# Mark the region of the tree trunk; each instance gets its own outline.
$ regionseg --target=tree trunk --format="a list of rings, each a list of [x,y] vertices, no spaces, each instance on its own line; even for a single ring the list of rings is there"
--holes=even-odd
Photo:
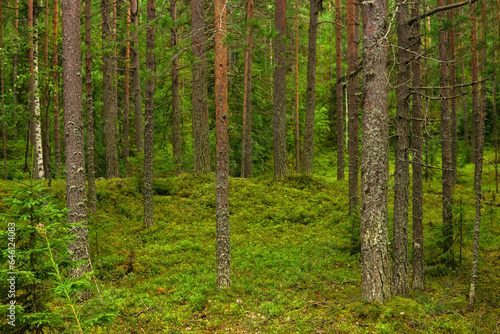
[[[216,199],[217,257],[217,287],[219,291],[224,288],[231,287],[230,246],[229,198],[229,186],[228,182],[229,172],[229,156],[228,125],[229,119],[228,106],[227,46],[225,42],[227,28],[226,7],[226,0],[215,0],[215,93],[216,115],[216,183],[215,187]]]
[[[241,176],[245,178],[249,178],[253,175],[252,152],[252,119],[251,115],[252,109],[252,73],[253,51],[253,30],[252,26],[253,14],[253,0],[246,0],[247,43],[245,53],[244,91],[243,106],[243,128],[242,153]]]
[[[296,0],[295,4],[296,8],[295,23],[295,81],[295,140],[296,162],[296,172],[299,173],[300,171],[300,138],[299,115],[299,13],[300,9],[298,0]]]
[[[359,165],[359,102],[358,98],[359,90],[359,75],[351,76],[355,71],[359,61],[359,9],[354,0],[347,0],[347,29],[348,49],[347,53],[348,63],[348,103],[349,121],[348,125],[349,137],[348,147],[349,155],[349,215],[356,215],[356,210],[359,204],[358,189]]]
[[[457,101],[455,97],[450,100],[451,104],[451,156],[452,178],[452,192],[455,186],[457,175]],[[450,84],[451,88],[450,93],[452,97],[456,95],[456,90],[454,87],[457,81],[457,75],[455,59],[455,26],[451,25],[449,29],[450,57]],[[454,15],[454,9],[449,10],[449,18],[450,22],[455,22]],[[448,4],[452,4],[454,2],[452,0],[448,0]]]
[[[130,35],[130,8],[128,8],[126,22],[127,30],[126,35],[127,33],[126,48],[125,52],[124,87],[124,126],[123,130],[124,144],[124,156],[126,173],[126,177],[130,177],[131,169],[130,163],[128,159],[130,154],[129,125],[129,116],[130,112],[129,108],[130,94]]]
[[[48,107],[48,102],[47,98],[49,89],[48,84],[48,45],[49,23],[49,1],[46,1],[45,8],[45,29],[43,43],[43,61],[42,72],[44,76],[44,88],[42,93],[42,97],[41,104],[43,112],[42,121],[42,152],[43,156],[44,176],[45,179],[51,179],[50,166],[50,145],[49,147],[50,139],[50,133],[48,125],[48,116],[49,112]]]
[[[480,102],[479,97],[479,87],[478,83],[479,78],[478,61],[479,56],[478,52],[477,29],[477,19],[476,15],[470,15],[471,22],[472,26],[471,38],[472,56],[471,73],[473,85],[472,86],[472,113],[471,136],[471,162],[475,163],[477,159],[476,152],[478,146],[477,143],[477,128]],[[476,8],[475,4],[472,8]]]
[[[89,214],[96,214],[96,204],[97,200],[96,198],[95,175],[95,151],[94,128],[93,90],[92,79],[92,59],[91,36],[91,21],[92,9],[91,0],[86,0],[85,3],[85,60],[86,100],[87,122],[87,156],[88,178],[88,208]]]
[[[412,126],[412,144],[413,154],[412,161],[413,183],[412,195],[413,201],[412,214],[413,212],[413,232],[412,263],[413,267],[412,278],[412,288],[421,290],[425,287],[424,264],[423,208],[423,170],[422,166],[423,162],[422,151],[423,147],[422,118],[423,120],[421,98],[416,90],[412,98],[413,113]],[[418,19],[411,27],[410,41],[411,51],[418,55],[421,53],[420,28],[420,23]],[[412,70],[413,74],[412,85],[414,90],[421,85],[421,59],[417,55],[412,64]],[[414,2],[412,9],[412,17],[417,17],[420,13],[420,3]]]
[[[86,198],[84,132],[82,93],[81,61],[80,17],[81,9],[79,0],[62,0],[63,83],[64,87],[63,94],[66,164],[66,192],[68,213],[67,217],[69,225],[83,222],[82,226],[74,226],[71,231],[74,236],[73,241],[67,245],[71,261],[82,261],[79,267],[71,269],[71,276],[78,277],[84,273],[90,271],[88,247],[87,210]]]
[[[369,301],[385,302],[391,298],[391,284],[390,261],[388,253],[388,204],[387,199],[389,172],[388,151],[388,125],[387,102],[387,72],[386,68],[387,56],[387,49],[381,41],[386,32],[387,8],[386,0],[375,0],[369,3],[364,3],[363,14],[363,85],[364,105],[362,146],[361,211],[361,244],[362,278],[362,297]]]
[[[441,118],[442,162],[442,192],[443,190],[442,200],[443,210],[442,208],[443,225],[442,229],[443,233],[443,254],[450,252],[447,257],[446,263],[453,263],[453,255],[451,247],[453,243],[452,203],[453,203],[452,197],[453,175],[451,155],[451,133],[449,97],[449,89],[444,87],[449,87],[448,50],[448,36],[446,28],[444,25],[445,12],[439,12],[437,13],[441,26],[439,32],[439,48],[440,70],[440,82],[441,88],[440,92],[442,99],[440,100]],[[438,6],[444,6],[444,0],[438,0]]]
[[[1,101],[2,123],[2,142],[3,152],[4,176],[4,180],[7,180],[7,172],[6,147],[7,141],[5,119],[5,115],[4,92],[4,74],[3,65],[0,68],[1,95]],[[3,41],[3,0],[0,0],[0,48],[4,48]],[[0,53],[0,64],[3,64],[3,54],[4,53]]]
[[[177,49],[177,29],[176,25],[177,19],[177,10],[176,8],[177,0],[170,0],[170,13],[172,20],[172,27],[170,28],[171,34],[171,48],[173,53],[171,73],[172,79],[172,139],[174,163],[176,167],[175,171],[178,176],[181,172],[181,136],[180,125],[181,127],[180,112],[179,87],[178,58]]]
[[[341,4],[340,0],[335,0],[336,14],[336,23],[335,27],[336,33],[336,98],[337,112],[336,123],[337,129],[337,180],[344,180],[344,134],[343,121],[344,123],[343,114],[343,90],[342,83],[340,79],[342,76],[342,43],[341,20]]]
[[[314,147],[315,114],[316,92],[316,77],[317,55],[317,33],[319,10],[319,4],[318,0],[310,0],[310,13],[309,34],[308,55],[307,78],[306,105],[306,111],[304,133],[304,151],[302,171],[305,174],[313,174]]]
[[[210,173],[211,166],[209,128],[208,119],[207,88],[207,73],[204,11],[203,4],[203,0],[191,0],[192,27],[193,43],[193,53],[195,57],[193,63],[192,78],[193,82],[192,105],[193,106],[192,117],[193,154],[194,158],[194,173],[197,175]]]
[[[137,0],[130,0],[130,18],[133,26],[132,28],[131,39],[133,43],[133,48],[131,48],[133,89],[134,103],[134,114],[135,138],[136,152],[143,152],[143,139],[144,133],[143,126],[142,103],[140,76],[139,46],[138,33],[138,9]]]
[[[102,116],[104,123],[104,128],[106,159],[106,173],[108,179],[119,177],[118,157],[117,146],[117,132],[116,117],[114,101],[114,68],[113,55],[114,51],[112,46],[113,40],[112,21],[110,17],[111,8],[110,7],[110,0],[102,0],[102,9],[101,13],[102,17],[102,49],[103,53],[102,60],[103,64],[102,68],[103,82],[103,99]]]
[[[54,0],[53,17],[53,38],[52,61],[52,77],[54,82],[53,99],[54,107],[53,112],[54,134],[54,145],[55,167],[55,172],[56,178],[60,178],[61,176],[62,161],[61,156],[61,147],[59,117],[59,111],[60,113],[59,104],[59,77],[57,69],[58,63],[58,55],[57,51],[58,39],[58,24],[59,10],[58,6],[59,4],[59,0]]]
[[[463,96],[463,113],[464,133],[464,142],[466,150],[467,151],[469,150],[470,146],[469,141],[468,128],[468,124],[467,103],[467,96]],[[462,72],[462,84],[465,85],[465,62],[463,58],[461,62]],[[462,94],[464,94],[466,88],[462,88]]]
[[[274,160],[274,175],[276,179],[284,179],[288,174],[288,165],[286,141],[286,65],[285,61],[286,47],[285,43],[286,29],[286,0],[276,0],[275,15],[275,28],[279,32],[275,43],[275,58],[274,83],[273,116],[273,138]]]
[[[407,22],[409,19],[409,6],[406,2],[399,3],[397,19],[398,53],[397,99],[396,130],[397,140],[395,158],[394,210],[393,233],[394,237],[393,252],[393,291],[394,295],[403,295],[409,293],[409,282],[408,235],[408,212],[409,190],[409,138],[410,116],[410,84],[411,76],[410,71],[411,55],[409,51],[410,45],[410,26]]]
[[[154,225],[154,219],[153,182],[153,158],[154,136],[154,115],[155,75],[155,31],[152,25],[155,20],[155,0],[147,0],[147,21],[148,21],[146,37],[146,76],[145,99],[145,124],[144,147],[144,185],[143,189],[144,203],[144,224],[146,228],[150,227]]]

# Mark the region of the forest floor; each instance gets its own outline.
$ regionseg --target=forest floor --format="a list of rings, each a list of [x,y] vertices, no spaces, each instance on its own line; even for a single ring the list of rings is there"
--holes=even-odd
[[[112,326],[96,329],[96,333],[500,333],[500,209],[484,205],[481,235],[481,250],[476,309],[473,313],[468,312],[468,293],[470,284],[472,231],[474,221],[473,164],[463,164],[458,173],[459,183],[455,190],[455,201],[464,204],[455,208],[455,242],[453,248],[455,266],[444,266],[439,258],[441,247],[441,185],[438,170],[424,186],[424,200],[426,287],[424,291],[411,291],[408,296],[394,298],[384,305],[366,303],[361,298],[360,254],[351,248],[352,221],[347,217],[348,199],[348,182],[335,180],[327,158],[314,177],[292,176],[283,181],[275,181],[269,176],[250,179],[230,178],[232,287],[226,291],[216,292],[216,239],[214,177],[173,176],[155,179],[155,226],[145,231],[142,224],[143,212],[139,178],[97,181],[98,211],[90,221],[90,245],[94,269],[105,303],[118,314]],[[485,165],[484,185],[485,201],[491,203],[494,187],[494,173]],[[63,206],[64,182],[55,180],[52,187],[56,199]],[[389,191],[389,215],[391,221],[394,190]],[[130,269],[130,253],[135,252],[135,261]],[[411,209],[410,205],[410,245],[411,252]]]

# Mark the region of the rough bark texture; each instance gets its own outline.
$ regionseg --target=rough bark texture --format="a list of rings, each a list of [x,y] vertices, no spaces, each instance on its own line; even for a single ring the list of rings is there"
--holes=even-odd
[[[229,149],[228,124],[229,120],[228,107],[228,99],[227,46],[224,40],[226,36],[227,27],[226,10],[226,0],[215,0],[215,92],[216,114],[216,182],[215,186],[216,206],[217,252],[217,287],[219,291],[223,288],[227,288],[231,286],[230,245],[229,200],[229,186],[228,182],[229,174]]]
[[[152,25],[155,19],[155,0],[147,0],[147,17],[146,56],[146,70],[147,74],[145,92],[145,121],[144,144],[144,184],[143,188],[144,206],[144,224],[146,228],[154,225],[154,219],[153,182],[153,158],[154,136],[154,115],[155,75],[155,31]]]
[[[130,104],[129,106],[130,96],[130,41],[129,37],[130,27],[130,7],[127,12],[126,25],[127,23],[127,37],[125,53],[124,86],[124,123],[123,127],[124,147],[124,156],[126,173],[126,177],[129,177],[131,172],[131,168],[129,160],[130,150],[130,142],[129,137],[130,133],[129,126]]]
[[[413,221],[412,266],[413,266],[412,279],[412,288],[421,290],[425,287],[424,272],[424,252],[423,219],[423,170],[422,166],[423,162],[422,153],[423,146],[422,119],[423,118],[422,111],[421,98],[417,91],[413,93],[412,102],[413,109],[412,130],[412,148],[413,152],[412,161],[413,182],[412,189],[413,207],[412,205]],[[420,23],[418,19],[411,27],[410,40],[411,50],[416,54],[420,54],[421,50],[420,33]],[[412,70],[413,74],[412,85],[414,90],[421,85],[421,59],[417,56],[412,63]],[[420,10],[420,4],[415,2],[412,7],[412,17],[418,17]]]
[[[136,152],[143,152],[143,139],[144,133],[143,122],[142,101],[140,77],[139,45],[138,34],[137,32],[138,28],[138,11],[137,0],[130,0],[130,16],[132,27],[131,39],[133,43],[133,47],[131,48],[132,68],[133,89],[134,103],[134,115],[135,137]]]
[[[336,23],[335,27],[336,33],[336,103],[337,109],[336,113],[337,141],[337,180],[344,180],[344,131],[343,124],[344,120],[343,115],[343,88],[340,79],[342,76],[342,43],[341,20],[341,0],[335,0],[336,14]]]
[[[83,264],[71,271],[72,277],[79,277],[84,273],[90,271],[90,266],[87,262],[89,258],[88,246],[87,211],[85,173],[84,127],[83,114],[81,64],[80,15],[81,9],[79,0],[62,0],[63,83],[64,87],[63,93],[66,164],[66,193],[68,213],[67,217],[69,225],[84,222],[81,227],[74,226],[70,231],[75,237],[74,241],[67,245],[71,260],[76,261],[83,260]]]
[[[209,174],[211,168],[209,131],[208,116],[207,91],[206,47],[205,38],[205,26],[203,0],[192,0],[191,4],[193,47],[193,54],[195,58],[192,71],[193,83],[192,103],[193,109],[192,113],[194,172],[196,174]]]
[[[60,178],[62,165],[61,152],[60,127],[59,116],[60,109],[59,108],[59,77],[58,72],[56,68],[58,64],[58,55],[57,50],[58,38],[58,34],[59,0],[54,0],[53,17],[53,24],[52,28],[53,36],[52,61],[52,76],[54,83],[55,88],[53,92],[53,100],[54,106],[53,113],[54,135],[54,146],[55,168],[55,172],[56,178]]]
[[[443,225],[442,229],[443,233],[443,254],[448,253],[446,262],[453,263],[453,255],[451,247],[453,243],[452,200],[453,173],[451,155],[451,133],[449,97],[449,89],[443,87],[449,87],[449,76],[448,53],[449,49],[448,44],[449,41],[447,31],[444,25],[445,13],[440,11],[437,15],[441,25],[439,32],[439,44],[440,74],[440,82],[441,88],[440,92],[442,99],[440,100],[441,118],[441,131],[442,163],[443,172],[442,175],[442,192],[443,190],[442,200],[443,210],[442,208]],[[444,6],[444,0],[438,0],[438,6]]]
[[[300,171],[300,143],[299,110],[299,13],[300,9],[298,0],[296,0],[295,5],[295,42],[295,64],[294,68],[295,80],[295,138],[296,172],[299,173]]]
[[[13,101],[14,111],[17,106],[18,102],[16,83],[17,85],[18,62],[18,28],[19,18],[18,20],[19,14],[19,0],[16,0],[15,5],[15,11],[14,30],[14,34],[13,39],[14,43],[13,68],[13,74],[12,89]],[[14,120],[17,113],[13,112]],[[17,131],[13,134],[15,134],[17,139]]]
[[[388,205],[387,198],[389,173],[388,154],[387,76],[386,64],[387,60],[387,50],[383,43],[383,37],[386,31],[387,5],[386,0],[375,0],[371,2],[365,2],[363,6],[363,63],[363,93],[365,97],[363,106],[364,114],[363,120],[362,153],[361,202],[361,251],[362,273],[362,297],[369,301],[385,302],[391,298],[391,284],[390,261],[388,253],[388,232],[387,227]]]
[[[95,170],[95,150],[94,127],[93,91],[92,80],[92,59],[91,36],[91,19],[92,11],[91,0],[85,0],[85,43],[86,47],[85,52],[85,66],[86,98],[87,124],[87,157],[88,179],[88,208],[89,214],[96,214],[96,203]]]
[[[2,141],[3,155],[3,159],[4,179],[7,180],[7,170],[6,147],[7,141],[5,120],[5,116],[4,93],[4,81],[3,58],[3,52],[0,55],[0,64],[3,64],[0,67],[1,97],[1,102],[2,124]],[[0,48],[4,48],[3,41],[3,0],[0,0]]]
[[[305,174],[313,174],[314,146],[315,114],[316,92],[316,76],[317,54],[317,32],[319,9],[318,0],[310,0],[310,10],[309,33],[308,55],[307,76],[306,107],[306,111],[304,133],[304,143],[303,148],[304,152],[303,157],[302,172]]]
[[[42,119],[42,151],[43,155],[44,177],[46,179],[51,179],[50,164],[50,145],[49,147],[50,139],[50,132],[48,124],[48,116],[49,114],[47,97],[49,93],[48,80],[48,46],[49,24],[49,1],[46,1],[45,6],[45,30],[43,36],[43,54],[42,71],[44,78],[44,87],[41,93],[41,108],[43,112]]]
[[[452,191],[456,183],[457,167],[457,99],[453,97],[450,101],[451,107],[451,154],[452,176]],[[450,87],[451,85],[450,93],[452,97],[456,95],[456,90],[454,87],[457,81],[457,75],[455,57],[455,25],[452,24],[449,29],[450,57]],[[454,9],[448,11],[450,22],[455,22],[454,17]],[[451,4],[454,2],[452,0],[448,0],[448,3]]]
[[[286,69],[285,59],[286,49],[285,43],[286,27],[286,0],[276,0],[275,15],[275,28],[279,32],[275,43],[275,59],[274,82],[273,117],[273,137],[274,159],[274,175],[276,179],[284,179],[288,174],[288,165],[286,141]]]
[[[244,93],[243,104],[243,130],[242,151],[241,176],[245,178],[249,178],[253,176],[252,149],[252,119],[251,115],[252,109],[252,73],[253,51],[253,30],[251,22],[253,19],[253,0],[246,0],[247,43],[245,53]]]
[[[477,18],[474,12],[470,17],[472,26],[471,39],[472,55],[471,72],[472,80],[475,84],[472,85],[472,113],[471,136],[471,162],[474,163],[476,162],[477,135],[477,125],[480,106],[479,95],[479,84],[477,83],[479,79],[478,61],[479,55],[478,51],[477,30]],[[476,7],[474,4],[474,11]]]
[[[172,27],[170,28],[171,36],[171,47],[174,53],[172,60],[171,77],[172,75],[172,139],[174,163],[176,165],[175,172],[177,176],[181,173],[181,123],[180,110],[179,87],[178,58],[176,47],[177,47],[177,29],[176,25],[177,17],[177,7],[176,9],[177,0],[170,0],[170,15],[172,19]]]
[[[102,20],[102,48],[103,53],[102,60],[103,64],[102,68],[103,82],[103,99],[102,116],[104,123],[104,127],[106,159],[106,173],[108,179],[119,177],[117,142],[117,119],[114,98],[114,89],[113,85],[115,81],[114,71],[113,50],[112,44],[113,40],[113,33],[111,29],[112,23],[110,15],[111,10],[110,5],[110,0],[102,0],[102,6],[101,10]]]
[[[357,208],[359,204],[358,188],[359,166],[359,101],[358,97],[359,91],[359,75],[351,75],[355,71],[359,61],[359,9],[354,0],[347,0],[347,32],[348,48],[347,52],[349,81],[348,82],[348,106],[349,120],[348,127],[349,137],[348,141],[349,161],[349,215],[355,214]]]
[[[411,78],[410,69],[411,55],[409,51],[410,45],[410,27],[407,23],[409,16],[409,5],[405,2],[399,2],[397,15],[398,57],[397,98],[396,127],[396,133],[397,137],[395,159],[394,210],[393,233],[394,237],[393,250],[393,291],[394,295],[402,295],[409,292],[409,270],[408,247],[408,212],[409,190],[409,138],[410,116],[410,82]]]
[[[464,133],[464,144],[467,151],[469,148],[469,144],[468,124],[467,103],[467,96],[465,96],[462,103],[463,105],[463,113]],[[462,84],[465,85],[465,62],[463,58],[461,62],[462,74]],[[465,91],[465,88],[462,88],[462,95]]]

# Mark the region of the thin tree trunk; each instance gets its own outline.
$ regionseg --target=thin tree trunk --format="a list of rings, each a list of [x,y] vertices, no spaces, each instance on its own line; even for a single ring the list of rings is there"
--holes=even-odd
[[[179,85],[178,60],[178,56],[176,48],[177,46],[177,29],[176,25],[177,19],[177,10],[176,8],[177,0],[170,0],[170,13],[172,20],[172,27],[170,28],[171,34],[171,48],[174,53],[172,60],[171,77],[172,75],[172,139],[174,163],[176,167],[175,171],[178,176],[181,172],[181,161],[182,163],[181,154],[181,146],[180,115]]]
[[[454,188],[456,183],[457,173],[457,99],[453,97],[450,101],[451,105],[451,156],[452,178],[452,191]],[[450,93],[452,97],[456,95],[456,90],[454,87],[457,81],[457,73],[455,59],[455,25],[452,24],[449,30],[450,56],[450,84],[451,88]],[[452,8],[449,12],[449,18],[450,22],[455,22],[454,15],[454,11]],[[452,4],[454,2],[452,0],[448,0],[448,4]]]
[[[54,84],[55,89],[53,91],[53,99],[54,107],[53,112],[54,134],[54,145],[55,167],[55,172],[56,178],[60,178],[61,176],[62,161],[61,156],[61,147],[59,117],[59,84],[58,79],[59,77],[57,68],[58,64],[58,55],[57,51],[58,39],[58,34],[59,0],[54,0],[53,17],[53,38],[52,61],[52,76]]]
[[[463,113],[464,133],[464,142],[466,150],[469,150],[470,145],[469,143],[468,124],[467,103],[467,96],[464,96],[463,101]],[[462,84],[465,85],[465,61],[463,58],[461,62],[462,76]],[[462,94],[464,94],[466,88],[462,88]]]
[[[349,153],[349,215],[356,215],[356,210],[359,204],[358,188],[359,166],[359,101],[358,97],[359,91],[359,75],[351,76],[355,71],[359,61],[359,9],[354,0],[347,0],[347,17],[348,63],[348,101],[349,121],[348,125],[349,137],[348,149]]]
[[[229,199],[229,186],[228,182],[229,172],[229,151],[228,124],[229,120],[228,105],[227,44],[225,44],[226,33],[227,29],[226,4],[226,0],[215,0],[215,93],[216,115],[216,180],[215,189],[216,199],[217,255],[217,287],[219,291],[224,288],[231,287],[230,244]]]
[[[443,223],[443,254],[450,252],[446,261],[453,264],[453,255],[451,247],[453,243],[452,205],[452,197],[453,175],[451,155],[451,133],[449,97],[449,90],[446,88],[442,88],[440,92],[443,99],[440,100],[441,116],[442,164],[443,171],[442,176],[442,187],[443,191],[442,202],[443,207],[442,211]],[[440,83],[441,87],[448,87],[449,83],[448,53],[449,51],[448,45],[449,39],[444,24],[445,12],[438,12],[438,18],[442,26],[439,30],[439,48],[440,70]],[[438,6],[444,6],[444,0],[438,0]]]
[[[48,87],[48,45],[49,23],[49,1],[47,0],[45,6],[45,29],[43,43],[43,63],[42,70],[44,77],[44,89],[42,95],[42,99],[41,104],[43,112],[42,121],[42,152],[43,156],[44,176],[45,179],[51,179],[50,166],[50,145],[49,147],[50,139],[50,133],[48,125],[48,114],[49,114],[47,97],[49,88]]]
[[[195,57],[193,63],[192,78],[193,82],[192,105],[193,106],[192,117],[193,154],[194,158],[194,172],[196,175],[209,173],[211,168],[210,145],[208,117],[207,90],[207,73],[206,54],[205,31],[204,9],[202,0],[192,0],[191,4],[193,47],[193,53]]]
[[[298,0],[296,0],[295,4],[296,8],[295,23],[295,81],[295,140],[296,162],[296,172],[299,173],[300,171],[300,138],[299,115],[299,13],[300,9]]]
[[[409,277],[408,240],[408,212],[409,190],[409,138],[410,116],[410,86],[411,75],[410,71],[411,55],[409,51],[410,45],[410,26],[407,22],[409,18],[409,4],[399,2],[397,19],[398,51],[398,73],[396,127],[397,140],[395,158],[394,212],[394,224],[393,230],[394,234],[393,255],[393,291],[394,295],[403,295],[409,293]]]
[[[2,123],[2,145],[3,149],[4,179],[7,180],[7,170],[6,149],[7,141],[5,119],[5,115],[4,92],[4,80],[3,53],[0,53],[0,64],[3,64],[0,67],[1,96],[1,101]],[[4,48],[3,41],[3,0],[0,0],[0,48]]]
[[[388,204],[387,199],[389,172],[388,151],[388,133],[387,94],[387,72],[386,68],[387,56],[387,49],[381,41],[386,32],[387,8],[386,0],[374,0],[363,5],[363,75],[364,115],[363,119],[361,191],[363,195],[361,199],[361,244],[362,278],[362,297],[369,301],[385,302],[391,298],[391,284],[390,261],[388,251]]]
[[[315,112],[316,96],[316,77],[317,55],[317,33],[319,10],[319,4],[318,0],[310,0],[310,11],[309,34],[308,55],[307,78],[306,105],[306,111],[304,131],[304,151],[302,171],[305,174],[313,174],[314,149]]]
[[[496,76],[494,75],[492,79],[493,99],[493,104],[492,108],[494,127],[495,152],[495,176],[496,192],[498,195],[498,179],[499,181],[498,172],[498,138],[497,119],[497,115],[496,92],[497,87],[496,82]],[[494,64],[496,64],[497,63],[496,58],[496,50],[494,50]]]
[[[103,54],[102,58],[103,92],[103,99],[102,116],[104,123],[104,130],[106,158],[106,173],[108,179],[119,177],[118,157],[117,146],[117,132],[114,93],[114,88],[113,86],[115,81],[113,56],[114,50],[112,46],[113,42],[112,20],[110,16],[111,12],[110,4],[110,0],[102,0],[102,9],[101,13],[102,17],[102,48]]]
[[[246,0],[247,43],[245,53],[244,91],[243,106],[243,128],[242,153],[241,176],[245,178],[249,178],[253,175],[252,152],[252,119],[251,115],[252,109],[252,73],[253,51],[253,30],[252,26],[253,14],[253,0]]]
[[[16,85],[17,85],[18,61],[18,28],[19,18],[18,20],[19,14],[19,0],[16,0],[15,5],[14,35],[13,38],[14,44],[14,48],[15,48],[14,52],[13,61],[13,83],[12,87],[13,103],[13,121],[14,125],[17,117],[16,110],[18,102],[17,91]],[[18,130],[15,128],[15,138],[17,139]]]
[[[127,30],[126,34],[127,34],[126,46],[125,55],[124,95],[124,126],[123,130],[124,144],[124,156],[126,173],[126,177],[130,177],[131,169],[130,163],[128,159],[130,154],[129,125],[129,116],[130,112],[129,108],[130,94],[130,33],[130,8],[128,8],[126,22]]]
[[[64,87],[63,93],[64,107],[66,165],[66,192],[68,213],[67,214],[68,224],[84,223],[80,226],[75,226],[70,230],[74,237],[73,241],[67,245],[71,261],[82,261],[79,267],[71,269],[71,277],[79,277],[84,273],[90,271],[88,246],[87,211],[86,197],[84,131],[82,92],[81,63],[80,16],[81,11],[80,0],[62,0],[63,83]]]
[[[337,117],[336,121],[337,131],[337,180],[344,180],[344,140],[343,133],[344,135],[343,121],[344,123],[343,114],[343,88],[340,79],[342,76],[342,43],[341,20],[341,4],[340,0],[335,0],[336,14],[336,23],[335,27],[336,33],[336,93]]]
[[[131,48],[133,89],[134,103],[134,114],[135,138],[136,152],[143,152],[143,139],[144,133],[143,124],[142,101],[140,77],[139,45],[138,34],[138,7],[137,0],[130,0],[130,16],[132,27],[131,39],[133,43],[133,48]]]
[[[86,100],[87,122],[87,156],[88,178],[88,208],[89,214],[96,214],[96,203],[95,170],[95,151],[94,128],[93,88],[92,81],[92,59],[91,36],[91,21],[92,9],[91,0],[86,0],[85,3],[85,60]]]
[[[477,159],[476,152],[478,146],[477,143],[477,125],[479,121],[479,111],[480,107],[479,92],[479,86],[477,83],[479,79],[478,59],[479,57],[478,49],[477,32],[477,18],[475,14],[470,16],[472,27],[471,37],[472,57],[471,72],[472,80],[475,84],[472,85],[472,113],[471,136],[471,162],[475,163]],[[474,4],[474,11],[476,7]]]
[[[154,212],[153,189],[153,158],[154,136],[154,114],[155,76],[155,56],[154,52],[155,46],[155,31],[152,25],[155,20],[155,0],[147,0],[147,17],[146,56],[146,69],[145,106],[144,159],[144,185],[143,189],[144,203],[144,224],[146,228],[150,227],[154,225]]]

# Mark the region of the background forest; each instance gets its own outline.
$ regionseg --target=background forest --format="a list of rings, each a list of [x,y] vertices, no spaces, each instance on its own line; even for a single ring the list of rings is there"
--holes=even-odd
[[[3,179],[0,183],[1,275],[2,333],[127,333],[236,332],[289,333],[500,333],[500,227],[498,223],[497,53],[500,43],[500,1],[353,1],[170,0],[162,1],[0,0],[0,60]],[[6,279],[16,269],[16,326],[9,325],[11,283]]]

